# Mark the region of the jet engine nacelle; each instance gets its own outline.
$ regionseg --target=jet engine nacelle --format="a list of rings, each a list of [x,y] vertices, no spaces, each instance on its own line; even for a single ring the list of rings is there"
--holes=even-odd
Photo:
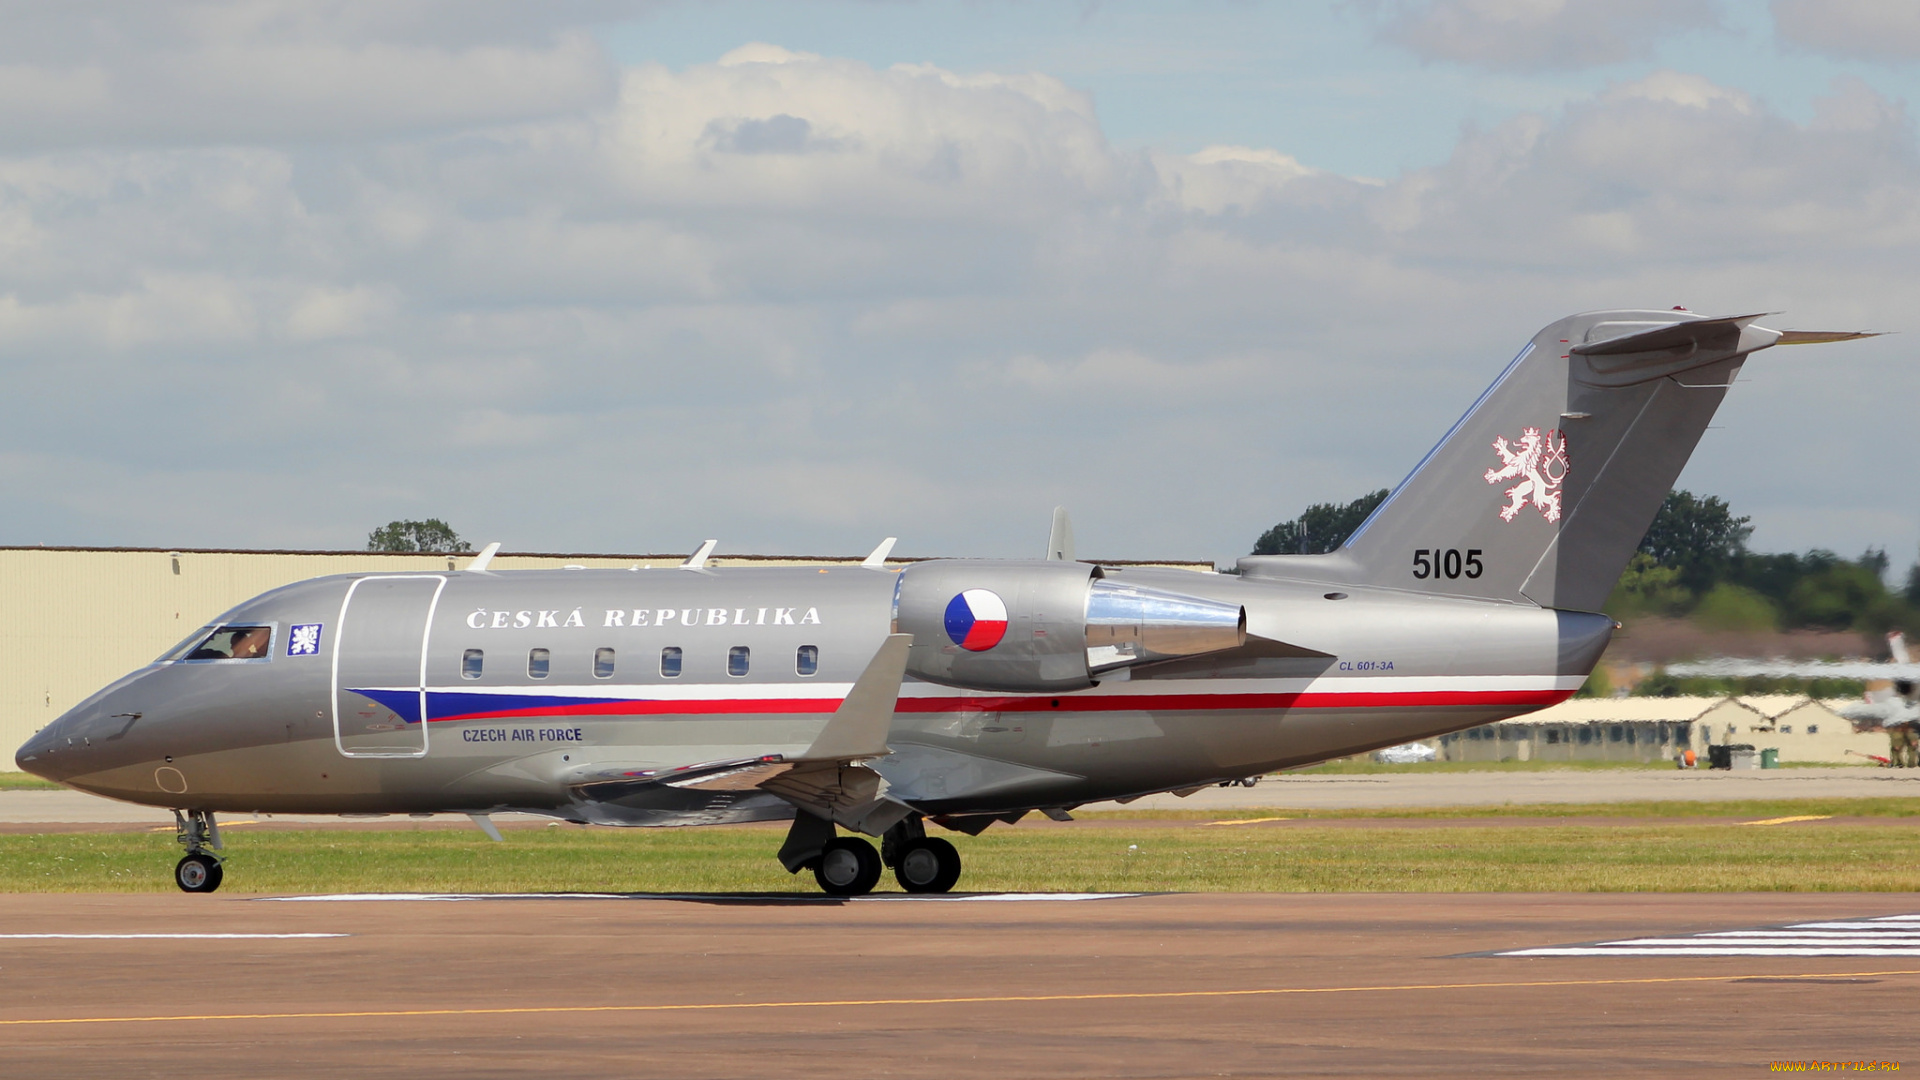
[[[906,672],[923,680],[957,687],[1016,693],[1049,693],[1088,688],[1103,674],[1141,664],[1234,649],[1246,641],[1246,615],[1239,605],[1129,585],[1086,563],[1054,561],[964,561],[919,562],[901,572],[895,588],[894,631],[915,636]]]

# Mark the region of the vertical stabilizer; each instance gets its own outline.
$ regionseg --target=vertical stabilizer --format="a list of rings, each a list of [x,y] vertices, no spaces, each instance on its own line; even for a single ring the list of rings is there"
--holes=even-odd
[[[1566,318],[1540,332],[1431,452],[1338,551],[1325,556],[1264,556],[1242,559],[1240,568],[1248,575],[1302,577],[1582,610],[1599,609],[1695,447],[1747,355],[1777,343],[1780,332],[1753,325],[1757,315],[1712,318],[1676,311],[1601,311]]]

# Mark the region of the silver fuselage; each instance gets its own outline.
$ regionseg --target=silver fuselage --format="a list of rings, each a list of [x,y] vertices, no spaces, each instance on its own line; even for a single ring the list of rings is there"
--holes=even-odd
[[[760,790],[713,791],[658,782],[664,770],[766,755],[798,755],[810,745],[891,629],[897,570],[849,567],[534,571],[325,577],[274,590],[222,615],[221,623],[271,626],[272,643],[264,659],[163,660],[124,677],[40,731],[16,756],[23,769],[88,791],[137,803],[212,811],[285,813],[530,812],[604,824],[677,825],[792,817],[793,805]],[[1606,616],[1395,589],[1147,569],[1107,570],[1109,579],[1244,606],[1248,647],[1111,673],[1089,688],[1044,694],[988,693],[908,678],[900,690],[886,756],[874,762],[894,798],[927,815],[1012,812],[1187,788],[1371,750],[1524,713],[1568,698],[1595,664],[1614,626]],[[679,649],[679,674],[663,674],[663,650]],[[804,646],[818,657],[811,674],[801,674]]]

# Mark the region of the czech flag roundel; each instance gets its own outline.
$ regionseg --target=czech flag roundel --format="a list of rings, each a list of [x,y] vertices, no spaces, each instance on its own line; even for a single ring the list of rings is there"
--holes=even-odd
[[[991,591],[980,589],[969,589],[955,596],[945,610],[945,630],[954,643],[970,651],[990,650],[1004,638],[1008,624],[1007,610],[1001,598]]]

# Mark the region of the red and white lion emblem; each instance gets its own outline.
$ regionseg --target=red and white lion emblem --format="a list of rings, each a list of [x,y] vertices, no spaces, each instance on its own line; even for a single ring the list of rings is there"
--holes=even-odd
[[[1557,522],[1562,516],[1561,487],[1569,467],[1565,436],[1560,430],[1529,427],[1524,430],[1517,447],[1512,447],[1504,436],[1495,438],[1492,446],[1503,462],[1502,468],[1486,470],[1484,478],[1489,485],[1520,477],[1520,482],[1505,490],[1510,502],[1499,511],[1501,518],[1510,523],[1530,500],[1547,522]]]

